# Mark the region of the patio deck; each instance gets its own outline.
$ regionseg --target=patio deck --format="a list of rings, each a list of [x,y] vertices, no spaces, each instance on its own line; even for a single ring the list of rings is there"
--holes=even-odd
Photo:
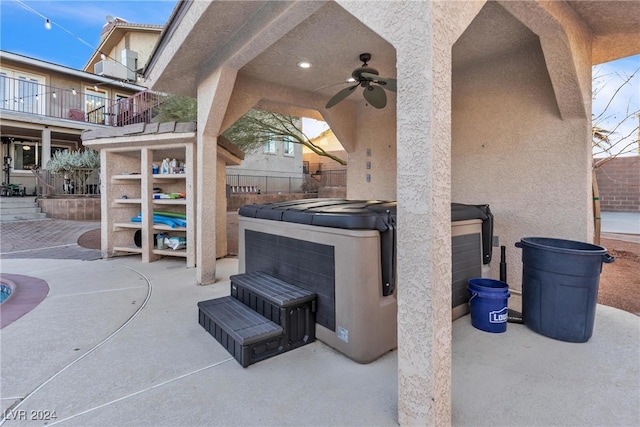
[[[243,369],[198,323],[196,302],[229,294],[228,276],[237,272],[237,259],[225,259],[218,262],[216,285],[196,286],[195,269],[184,269],[184,261],[168,259],[148,264],[140,263],[138,256],[95,261],[12,259],[2,259],[2,271],[38,277],[49,283],[49,296],[32,311],[1,330],[1,402],[7,425],[45,425],[44,419],[35,424],[32,416],[55,410],[56,417],[46,425],[118,426],[275,425],[359,425],[374,426],[397,425],[397,354],[393,351],[369,365],[359,365],[318,341]],[[640,425],[640,317],[610,307],[598,306],[593,338],[585,344],[566,343],[541,336],[521,325],[509,324],[505,334],[488,334],[472,327],[468,315],[453,322],[452,425],[608,425]]]

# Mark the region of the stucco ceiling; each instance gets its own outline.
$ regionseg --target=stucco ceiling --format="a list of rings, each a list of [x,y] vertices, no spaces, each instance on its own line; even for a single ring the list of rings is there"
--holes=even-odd
[[[344,86],[353,69],[362,65],[357,56],[365,51],[373,55],[368,65],[378,70],[381,76],[396,77],[396,52],[390,44],[334,2],[325,2],[311,15],[256,56],[241,64],[239,74],[284,86],[322,94],[328,99]],[[248,24],[269,7],[278,7],[265,2],[211,2],[201,14],[181,46],[152,84],[154,89],[194,96],[198,72],[200,68],[226,48],[223,44],[245,30]],[[463,66],[473,61],[490,60],[537,41],[537,36],[496,2],[488,2],[455,46],[453,66]],[[567,3],[595,35],[638,33],[640,18],[640,1],[575,1]],[[301,69],[296,64],[303,60],[313,63],[310,69]],[[176,33],[181,30],[177,21],[175,29]],[[358,99],[352,96],[349,100]]]
[[[241,69],[242,74],[262,80],[298,89],[317,92],[330,96],[347,85],[346,80],[351,76],[351,72],[362,65],[358,56],[365,52],[373,55],[368,65],[378,70],[382,77],[396,77],[396,65],[395,49],[387,42],[335,3],[329,2],[308,19],[303,22],[258,56]],[[296,65],[301,61],[309,61],[313,66],[308,69],[302,69]]]

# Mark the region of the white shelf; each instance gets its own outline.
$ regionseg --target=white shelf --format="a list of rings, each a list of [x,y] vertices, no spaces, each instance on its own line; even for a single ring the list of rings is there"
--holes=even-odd
[[[185,205],[187,204],[186,199],[154,199],[153,198],[152,203],[160,205]]]
[[[177,232],[186,232],[188,228],[184,227],[180,227],[172,228],[170,226],[166,225],[158,224],[154,224],[153,227],[154,230],[168,231]]]
[[[153,174],[153,179],[156,180],[171,180],[186,179],[186,173],[184,174]]]
[[[142,199],[138,198],[129,198],[125,199],[119,198],[121,199],[116,199],[115,198],[114,203],[119,204],[140,204],[142,203]]]
[[[141,179],[141,175],[139,174],[121,174],[117,175],[113,175],[112,177],[112,181],[120,181],[122,180],[127,181],[136,180],[140,181]]]
[[[188,255],[186,250],[184,249],[172,250],[174,249],[164,249],[160,250],[155,248],[152,252],[157,255],[169,256],[180,257],[185,257],[185,259]]]
[[[183,257],[188,267],[195,267],[195,234],[194,230],[195,216],[193,174],[192,169],[188,169],[182,174],[152,174],[151,170],[154,159],[170,157],[184,159],[187,164],[195,164],[195,139],[184,142],[180,142],[168,140],[160,143],[150,135],[149,143],[129,146],[126,138],[122,138],[122,144],[104,146],[104,162],[101,166],[107,173],[106,187],[103,195],[109,202],[104,216],[108,225],[107,252],[119,255],[126,254],[142,254],[142,262],[153,262],[161,256]],[[186,249],[178,250],[167,249],[157,250],[154,242],[143,240],[142,247],[128,246],[133,243],[134,233],[139,230],[147,231],[146,236],[160,233],[175,234],[185,237],[190,244]],[[173,228],[169,225],[145,220],[141,222],[129,222],[131,218],[138,216],[142,212],[149,212],[154,210],[174,212],[184,214],[187,221],[187,226]],[[153,189],[160,186],[165,193],[185,194],[186,198],[174,199],[154,199]],[[122,195],[130,196],[123,200]]]
[[[142,254],[142,248],[135,246],[114,246],[113,250],[114,254],[116,252],[135,253],[138,254]]]
[[[115,222],[114,227],[118,228],[137,229],[141,229],[142,226],[141,223],[138,223],[131,222],[127,223],[116,223]]]

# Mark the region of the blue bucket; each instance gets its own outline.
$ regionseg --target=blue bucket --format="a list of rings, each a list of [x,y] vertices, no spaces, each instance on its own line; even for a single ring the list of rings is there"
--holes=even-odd
[[[470,294],[470,300],[469,300],[472,324],[474,327],[483,331],[494,333],[501,333],[506,331],[508,314],[508,299],[510,296],[507,283],[497,280],[481,278],[468,279],[468,290]]]

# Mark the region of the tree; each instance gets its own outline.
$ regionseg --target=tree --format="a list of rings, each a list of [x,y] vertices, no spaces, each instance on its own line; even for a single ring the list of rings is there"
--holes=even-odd
[[[182,122],[197,121],[197,100],[191,97],[176,95],[168,95],[159,106],[154,121],[159,122],[167,122],[171,121]]]
[[[620,110],[611,108],[624,87],[631,84],[632,80],[640,70],[638,67],[630,74],[594,75],[592,95],[593,99],[604,91],[612,83],[616,84],[615,78],[619,79],[617,83],[618,85],[609,96],[601,112],[594,114],[592,121],[592,140],[594,160],[592,165],[592,183],[594,222],[595,227],[594,234],[594,243],[599,244],[601,231],[601,218],[599,190],[596,175],[596,169],[617,157],[634,153],[640,153],[640,109],[636,109],[630,100],[626,102],[626,106]]]
[[[619,156],[637,153],[639,149],[638,134],[639,130],[640,110],[635,107],[630,100],[626,102],[623,109],[611,108],[625,86],[630,85],[635,76],[640,72],[639,67],[630,74],[601,75],[597,74],[593,76],[593,98],[605,91],[612,84],[618,84],[614,91],[610,94],[602,111],[594,115],[592,119],[592,132],[593,154],[598,160],[594,161],[594,169]]]
[[[240,148],[245,151],[249,151],[257,149],[263,146],[268,142],[274,140],[289,141],[300,144],[308,148],[316,154],[330,158],[342,165],[346,165],[346,161],[316,145],[309,138],[302,130],[300,124],[300,119],[292,116],[260,110],[251,109],[222,134]]]
[[[251,109],[222,134],[243,151],[248,152],[259,148],[272,139],[283,141],[287,140],[305,146],[318,155],[330,158],[342,165],[346,165],[346,161],[314,144],[308,136],[302,131],[299,118],[291,116],[261,110]],[[158,109],[155,121],[161,122],[170,121],[197,121],[197,100],[190,97],[174,95],[168,95]]]

